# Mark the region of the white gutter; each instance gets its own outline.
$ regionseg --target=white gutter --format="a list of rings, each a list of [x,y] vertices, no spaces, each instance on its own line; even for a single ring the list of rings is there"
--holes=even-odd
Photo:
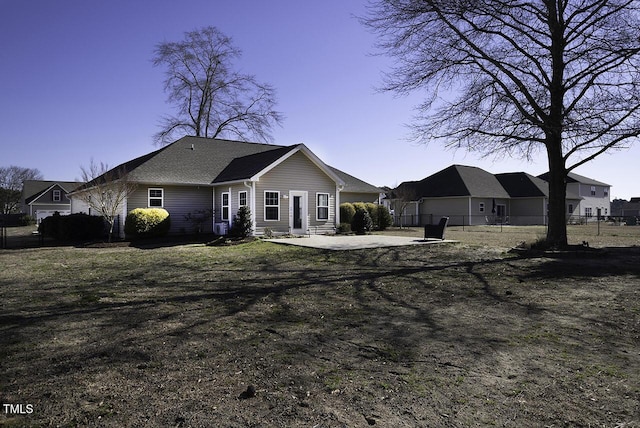
[[[255,191],[255,181],[243,181],[244,186],[250,189],[250,195],[249,204],[253,233],[255,236],[256,228],[256,219],[255,198],[256,200]]]
[[[340,184],[336,184],[335,208],[335,215],[334,213],[335,220],[334,220],[336,229],[340,224],[340,193],[344,188],[344,186]]]

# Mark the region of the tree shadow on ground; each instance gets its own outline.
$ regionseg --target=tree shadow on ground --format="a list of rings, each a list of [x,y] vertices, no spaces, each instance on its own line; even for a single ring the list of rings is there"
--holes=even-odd
[[[613,331],[608,309],[588,315],[546,297],[551,292],[563,297],[574,284],[566,279],[579,275],[580,260],[537,258],[487,258],[413,248],[398,248],[339,253],[313,250],[287,249],[272,255],[266,252],[242,261],[236,252],[216,259],[167,258],[159,275],[143,256],[131,271],[117,274],[117,261],[97,261],[93,269],[116,273],[84,284],[58,283],[64,290],[51,290],[46,280],[28,285],[29,300],[6,299],[0,320],[5,402],[25,394],[38,401],[42,415],[51,412],[48,422],[81,422],[98,411],[74,408],[74,398],[90,390],[94,397],[128,397],[128,405],[138,409],[157,406],[158,415],[146,415],[158,424],[174,422],[165,403],[186,406],[187,396],[210,407],[234,407],[236,398],[251,382],[265,401],[256,402],[246,418],[226,415],[228,425],[240,425],[260,416],[266,421],[275,414],[291,412],[288,421],[309,422],[310,413],[331,419],[326,409],[344,407],[366,411],[403,413],[416,422],[435,406],[449,414],[456,412],[468,423],[479,415],[468,410],[471,399],[477,408],[488,405],[480,390],[492,384],[492,410],[503,411],[516,401],[504,393],[517,379],[526,381],[537,392],[536,378],[553,377],[561,388],[545,390],[549,397],[559,397],[566,391],[562,376],[567,364],[603,365],[607,357],[622,366],[628,336]],[[405,393],[402,400],[381,402],[373,398],[392,390]],[[588,362],[565,361],[551,355],[582,354],[591,352]],[[621,349],[616,354],[595,351],[592,336],[608,347]],[[315,403],[308,398],[301,407],[290,399],[307,393],[322,400]],[[608,276],[638,274],[637,264],[622,271],[609,270]],[[113,399],[115,421],[127,411]],[[580,403],[578,409],[588,416],[594,412]],[[547,357],[554,366],[549,368],[538,362]],[[560,280],[553,284],[542,284],[549,277]],[[170,385],[176,392],[170,395],[162,385]],[[16,286],[5,281],[0,291]],[[592,268],[596,278],[608,275]],[[101,379],[100,393],[91,389]],[[532,408],[541,401],[531,395]],[[198,409],[185,413],[196,419]],[[589,327],[588,335],[577,326]],[[566,411],[549,403],[556,412]]]

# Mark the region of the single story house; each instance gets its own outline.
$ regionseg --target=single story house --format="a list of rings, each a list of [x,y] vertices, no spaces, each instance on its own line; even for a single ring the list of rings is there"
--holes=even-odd
[[[81,184],[77,182],[57,181],[31,180],[24,180],[21,201],[21,211],[36,219],[38,224],[44,218],[58,212],[62,215],[71,214],[71,202],[68,196],[70,192]]]
[[[309,234],[332,233],[339,222],[339,204],[344,201],[378,201],[382,190],[365,182],[327,165],[303,144],[284,146],[195,137],[184,137],[160,149],[115,167],[112,171],[125,171],[128,181],[137,185],[135,191],[127,197],[121,211],[123,219],[129,211],[135,208],[162,207],[171,214],[171,234],[190,233],[196,229],[193,219],[206,217],[197,227],[202,232],[226,233],[240,207],[245,206],[250,208],[254,234],[261,235],[268,231],[277,234]],[[71,193],[71,209],[73,213],[91,211],[76,195],[91,186],[91,182]],[[120,235],[124,234],[123,220],[119,225]]]
[[[441,216],[448,216],[450,225],[510,224],[521,225],[545,224],[548,204],[548,182],[523,172],[498,174],[494,175],[478,167],[459,165],[452,165],[422,180],[401,183],[397,188],[391,191],[387,203],[394,212],[396,224],[413,225],[435,224]],[[567,191],[567,209],[572,211],[580,205],[581,197],[572,192]]]

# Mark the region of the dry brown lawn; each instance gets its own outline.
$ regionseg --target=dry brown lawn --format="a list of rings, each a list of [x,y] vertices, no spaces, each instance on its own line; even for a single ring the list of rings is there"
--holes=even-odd
[[[623,237],[624,227],[600,236],[572,232],[572,241],[604,249],[523,257],[505,251],[521,242],[539,238],[545,231],[508,229],[487,231],[450,228],[447,236],[461,243],[336,252],[299,248],[258,241],[233,247],[215,248],[197,244],[167,246],[94,248],[64,247],[0,250],[0,402],[14,406],[0,411],[0,426],[30,426],[267,427],[280,426],[335,427],[459,427],[480,426],[525,427],[640,427],[640,250],[637,235]]]

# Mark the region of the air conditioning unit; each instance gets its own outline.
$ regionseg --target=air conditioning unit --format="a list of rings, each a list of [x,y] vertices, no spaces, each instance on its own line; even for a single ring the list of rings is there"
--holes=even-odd
[[[214,233],[217,235],[226,235],[228,232],[228,224],[225,222],[221,223],[215,223],[214,226]]]

